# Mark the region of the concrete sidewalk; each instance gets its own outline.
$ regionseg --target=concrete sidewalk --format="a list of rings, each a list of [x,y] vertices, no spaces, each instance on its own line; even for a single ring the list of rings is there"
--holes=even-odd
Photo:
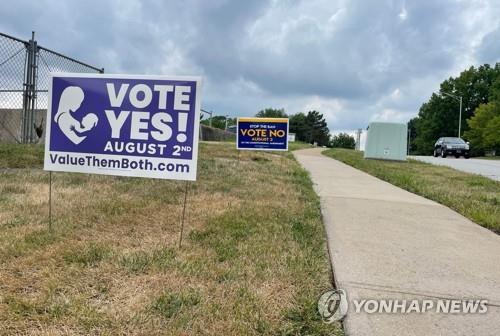
[[[321,154],[322,149],[308,149],[293,152],[297,159],[310,173],[321,202],[335,277],[339,287],[347,291],[349,304],[349,311],[344,323],[348,335],[500,335],[500,237],[474,223],[446,207],[401,189]],[[484,314],[438,314],[434,313],[390,314],[354,313],[353,299],[388,299],[460,299],[469,298],[489,300],[488,312]]]

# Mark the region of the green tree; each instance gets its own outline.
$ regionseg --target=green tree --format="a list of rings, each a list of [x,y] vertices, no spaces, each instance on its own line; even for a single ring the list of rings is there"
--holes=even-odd
[[[355,147],[355,141],[354,137],[346,133],[340,133],[340,134],[333,136],[333,137],[330,143],[330,146],[336,148],[341,148],[354,149]]]
[[[409,149],[410,153],[413,153],[414,152],[416,148],[415,143],[417,132],[417,125],[419,121],[419,117],[415,117],[408,122],[408,131],[410,136],[409,139]]]
[[[500,152],[500,102],[489,102],[491,103],[481,105],[477,108],[473,117],[468,120],[468,124],[470,128],[465,135],[470,140],[473,150],[478,154],[482,154],[486,151],[494,150]]]
[[[308,127],[306,124],[306,115],[301,112],[294,115],[290,116],[289,121],[289,131],[296,134],[296,140],[304,142],[308,142],[309,140],[307,137],[308,131]]]
[[[321,146],[325,146],[329,145],[330,136],[327,124],[322,114],[317,111],[309,111],[307,115],[301,112],[291,116],[289,120],[289,128],[291,133],[295,133],[297,140],[313,144],[316,143]]]
[[[434,142],[440,137],[445,136],[457,136],[459,120],[459,102],[446,95],[433,93],[429,100],[422,105],[419,111],[418,118],[414,123],[416,136],[411,143],[416,152],[422,154],[431,154]],[[446,79],[440,86],[440,93],[446,92],[457,96],[461,96],[463,101],[462,118],[462,133],[470,128],[466,120],[472,117],[477,107],[481,104],[489,103],[490,95],[490,90],[496,79],[500,77],[500,62],[493,67],[487,64],[481,66],[477,68],[471,67],[461,73],[459,77]]]
[[[316,142],[320,146],[325,146],[329,145],[330,135],[328,127],[326,121],[321,113],[317,111],[309,111],[305,118],[306,132],[305,136],[308,142],[312,144]]]
[[[256,117],[267,118],[286,118],[288,117],[283,108],[282,109],[266,108],[266,109],[259,111],[256,115]]]

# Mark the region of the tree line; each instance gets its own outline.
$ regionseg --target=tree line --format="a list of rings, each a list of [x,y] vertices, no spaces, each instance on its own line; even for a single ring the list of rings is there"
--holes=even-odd
[[[355,145],[355,141],[353,137],[348,134],[344,133],[331,137],[330,132],[323,114],[315,110],[305,113],[301,112],[288,116],[284,109],[278,109],[268,108],[258,112],[255,117],[285,118],[289,118],[289,133],[295,133],[296,140],[312,144],[316,143],[318,146],[336,147],[349,148],[354,149]]]
[[[483,155],[487,152],[494,151],[500,154],[500,62],[492,66],[487,64],[476,67],[472,67],[462,72],[457,78],[451,77],[442,82],[438,93],[433,93],[429,100],[420,107],[418,116],[409,121],[410,141],[410,152],[417,154],[423,154],[427,155],[432,153],[435,141],[440,137],[457,137],[459,126],[459,97],[462,97],[461,137],[465,140],[471,142],[472,155]]]
[[[296,140],[313,144],[315,143],[320,146],[330,146],[330,132],[323,114],[314,110],[306,113],[300,112],[293,115],[287,115],[284,109],[267,108],[256,113],[256,117],[269,118],[289,118],[289,133],[295,133]]]
[[[354,149],[355,145],[355,141],[353,137],[348,134],[344,133],[331,137],[327,123],[323,115],[319,111],[313,110],[306,113],[300,112],[289,116],[284,109],[266,108],[256,113],[255,117],[266,118],[289,118],[289,133],[295,133],[296,140],[320,146],[348,148]],[[226,116],[214,116],[212,119],[212,127],[225,129],[226,123]],[[236,125],[236,118],[228,118],[228,126]],[[202,119],[201,124],[210,125],[210,119]]]

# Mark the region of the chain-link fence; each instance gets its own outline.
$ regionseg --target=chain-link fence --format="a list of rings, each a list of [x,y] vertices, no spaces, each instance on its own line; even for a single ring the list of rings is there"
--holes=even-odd
[[[205,141],[224,141],[235,140],[237,134],[230,132],[217,128],[215,128],[201,124],[200,127],[200,140]]]
[[[48,105],[49,72],[73,72],[102,73],[105,69],[100,69],[71,58],[46,48],[37,45],[33,35],[31,40],[26,41],[4,34],[0,32],[0,141],[8,142],[27,143],[38,142],[42,137],[45,128],[44,119]]]

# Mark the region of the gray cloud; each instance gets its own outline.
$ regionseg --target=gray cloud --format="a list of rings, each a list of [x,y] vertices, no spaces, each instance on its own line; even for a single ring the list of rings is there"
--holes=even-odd
[[[488,63],[495,63],[500,61],[500,28],[497,29],[485,35],[479,48],[478,49],[478,57],[481,62]]]
[[[315,107],[326,114],[331,129],[351,129],[365,126],[370,120],[382,118],[405,121],[417,113],[419,105],[428,98],[442,80],[472,64],[497,61],[500,49],[499,9],[494,0],[460,1],[404,0],[315,0],[231,1],[227,0],[147,1],[35,1],[17,0],[3,2],[0,30],[24,38],[29,37],[30,30],[36,30],[40,44],[102,67],[108,72],[182,74],[202,74],[205,79],[203,105],[221,114],[249,115],[267,106],[284,107],[291,113]]]

